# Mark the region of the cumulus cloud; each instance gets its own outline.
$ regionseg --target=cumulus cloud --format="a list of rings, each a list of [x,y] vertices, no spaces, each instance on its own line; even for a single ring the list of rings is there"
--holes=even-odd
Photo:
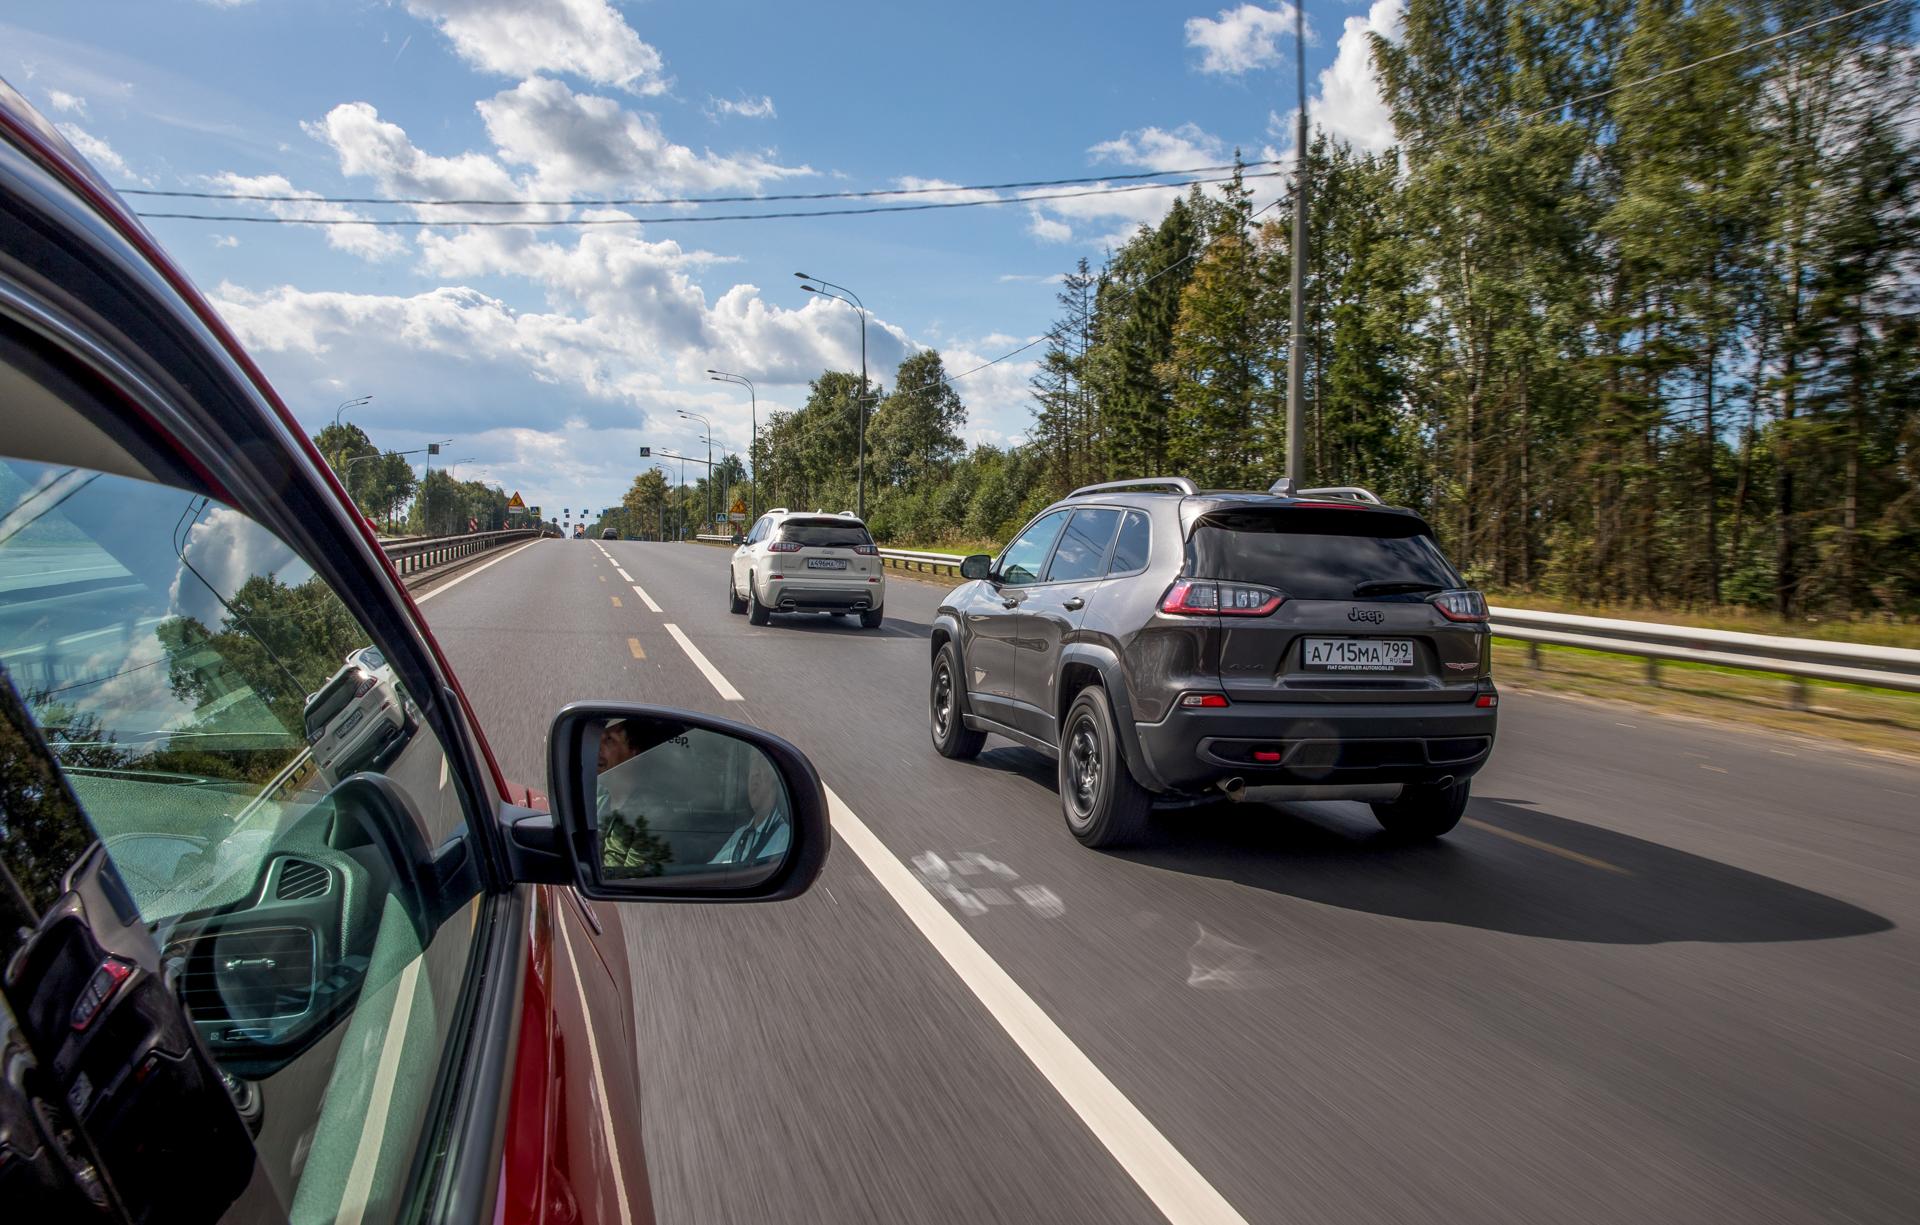
[[[1164,172],[1225,163],[1226,151],[1222,141],[1189,122],[1169,132],[1152,125],[1090,147],[1088,152],[1095,161],[1108,161]]]
[[[514,77],[544,72],[563,72],[642,95],[658,95],[670,87],[659,52],[640,38],[608,0],[405,0],[407,11],[436,24],[462,58],[477,68]]]
[[[1200,70],[1209,74],[1238,75],[1275,64],[1281,56],[1278,40],[1293,27],[1297,11],[1292,4],[1283,3],[1273,9],[1246,2],[1236,8],[1220,10],[1217,18],[1193,17],[1185,23],[1186,45],[1202,52]]]
[[[146,178],[134,172],[128,164],[104,139],[97,137],[75,124],[60,123],[55,126],[85,159],[111,179],[141,183],[149,182]]]
[[[1182,187],[1143,187],[1109,194],[1070,195],[1030,205],[1029,233],[1042,241],[1064,243],[1085,235],[1094,245],[1112,247],[1125,243],[1141,225],[1156,225]],[[1088,151],[1093,161],[1116,163],[1124,167],[1163,172],[1225,163],[1230,156],[1224,141],[1189,122],[1171,130],[1149,126],[1094,145]]]
[[[1044,242],[1063,243],[1073,240],[1073,231],[1070,225],[1047,215],[1038,205],[1030,207],[1028,231],[1032,236]]]
[[[882,202],[896,199],[902,202],[931,203],[950,202],[983,202],[1003,199],[996,191],[981,189],[965,189],[960,185],[946,180],[904,176],[895,179],[895,185],[905,192],[922,193],[895,197],[884,196],[876,198]]]
[[[88,108],[85,98],[56,88],[48,90],[47,96],[50,107],[57,112],[77,115],[83,118],[88,117]]]
[[[1057,284],[1065,281],[1065,273],[1054,273],[1045,275],[1027,274],[1002,274],[997,279],[999,283],[1016,283]]]
[[[240,245],[240,241],[234,234],[213,235],[211,239],[215,247],[224,248],[235,248]]]
[[[776,117],[775,105],[769,95],[756,98],[723,99],[710,96],[706,110],[709,117],[717,120],[726,117],[755,119]]]
[[[1384,101],[1373,66],[1371,35],[1377,34],[1394,43],[1401,38],[1404,0],[1374,0],[1366,15],[1346,17],[1334,62],[1319,75],[1320,97],[1314,113],[1318,123],[1334,135],[1350,142],[1358,149],[1379,153],[1396,143],[1390,111]]]
[[[297,200],[267,202],[264,207],[275,216],[288,221],[307,222],[364,219],[366,215],[346,206],[321,202],[317,193],[296,188],[281,174],[245,176],[229,172],[212,177],[212,185],[227,192],[301,197]],[[320,227],[328,244],[336,249],[370,260],[391,258],[406,251],[406,243],[392,229],[361,225],[327,225]]]

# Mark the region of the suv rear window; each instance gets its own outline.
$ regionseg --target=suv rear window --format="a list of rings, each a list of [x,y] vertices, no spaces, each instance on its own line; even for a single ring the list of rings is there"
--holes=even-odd
[[[1445,589],[1463,585],[1419,521],[1376,512],[1299,508],[1213,513],[1198,521],[1187,544],[1187,575],[1274,586],[1292,598],[1352,600],[1356,584],[1370,581],[1424,583]]]
[[[806,547],[832,547],[851,548],[871,544],[871,538],[863,525],[821,521],[784,523],[779,530],[777,538]]]
[[[353,697],[355,674],[350,671],[338,676],[335,681],[317,696],[313,704],[309,705],[304,714],[305,726],[310,741],[317,740],[324,728],[349,705]]]

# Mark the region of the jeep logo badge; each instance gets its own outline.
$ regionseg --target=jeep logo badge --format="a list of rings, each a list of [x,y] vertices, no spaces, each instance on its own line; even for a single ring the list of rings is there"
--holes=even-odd
[[[1384,623],[1384,614],[1378,610],[1358,608],[1352,608],[1348,614],[1348,620],[1358,622],[1368,622],[1376,624]]]

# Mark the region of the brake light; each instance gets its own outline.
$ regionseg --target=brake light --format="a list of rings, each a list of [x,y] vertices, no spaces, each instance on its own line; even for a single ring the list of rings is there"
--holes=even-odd
[[[1230,707],[1230,702],[1225,695],[1214,693],[1189,693],[1181,696],[1178,704],[1184,708],[1200,708],[1215,709]]]
[[[1493,708],[1497,707],[1497,694],[1489,693],[1477,695],[1475,706],[1482,709]]]
[[[1273,750],[1255,750],[1252,755],[1255,762],[1265,764],[1279,763],[1282,759],[1281,752]]]
[[[853,550],[858,555],[871,557],[879,555],[879,551],[876,545],[869,543],[854,545]]]
[[[800,551],[803,546],[797,542],[780,540],[769,543],[769,551],[777,553],[792,553]]]
[[[1468,590],[1454,590],[1441,593],[1432,598],[1433,606],[1447,619],[1458,622],[1486,622],[1489,616],[1488,607],[1482,592]]]
[[[362,672],[355,686],[354,694],[356,698],[364,696],[377,684],[377,678],[370,673]]]
[[[1285,598],[1284,594],[1269,588],[1248,584],[1181,579],[1174,582],[1165,595],[1160,605],[1160,612],[1178,615],[1209,615],[1264,616],[1277,609]]]

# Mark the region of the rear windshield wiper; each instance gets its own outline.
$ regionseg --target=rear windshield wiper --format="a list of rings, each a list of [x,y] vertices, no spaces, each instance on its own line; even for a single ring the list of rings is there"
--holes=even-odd
[[[1362,597],[1367,595],[1430,592],[1438,592],[1446,589],[1444,585],[1418,580],[1368,580],[1355,585],[1352,592],[1353,597]]]

